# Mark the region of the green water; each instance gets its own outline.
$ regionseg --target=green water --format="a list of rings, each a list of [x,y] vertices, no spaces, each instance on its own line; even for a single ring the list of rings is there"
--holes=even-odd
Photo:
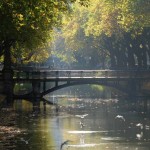
[[[18,116],[17,126],[24,131],[23,133],[14,139],[15,150],[59,150],[63,142],[67,140],[71,140],[68,143],[63,145],[62,148],[64,150],[68,148],[68,150],[149,150],[150,144],[150,131],[149,127],[150,125],[150,121],[148,117],[146,117],[140,113],[134,112],[136,111],[124,112],[118,111],[118,107],[117,104],[108,104],[106,108],[106,103],[99,102],[91,103],[93,102],[85,103],[81,100],[79,105],[73,102],[69,105],[65,104],[66,107],[60,107],[58,112],[54,111],[56,110],[54,106],[47,106],[45,113],[43,109],[41,104],[41,112],[38,114],[32,113],[32,107],[30,103],[24,101],[22,102],[16,102],[15,107],[16,110],[19,115]],[[126,120],[122,120],[116,117],[118,114],[123,116]],[[88,114],[84,119],[78,117],[78,115],[83,115]],[[139,125],[142,124],[143,128]]]

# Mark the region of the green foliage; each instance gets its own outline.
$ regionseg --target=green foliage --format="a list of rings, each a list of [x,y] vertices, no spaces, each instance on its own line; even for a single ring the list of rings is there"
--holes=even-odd
[[[92,35],[98,37],[104,33],[104,34],[108,36],[112,36],[112,34],[117,34],[117,36],[121,34],[123,32],[132,32],[136,35],[140,34],[143,28],[146,27],[150,26],[150,12],[148,8],[150,7],[150,1],[135,0],[95,0],[94,2],[91,0],[89,6],[87,7],[82,7],[77,4],[75,4],[72,15],[72,18],[65,18],[64,24],[64,28],[63,29],[65,38],[69,41],[76,41],[80,35],[79,33],[82,33],[82,29],[86,36]],[[71,46],[73,45],[71,42]]]
[[[100,92],[104,91],[105,87],[104,89],[104,86],[98,85],[92,85],[91,87],[94,91],[94,89]]]
[[[24,93],[27,92],[31,90],[32,90],[32,85],[28,83],[24,84],[26,83],[22,83],[18,84],[15,84],[14,88],[14,92],[15,94],[19,94],[20,91],[20,94],[26,94]],[[21,93],[21,92],[22,92],[23,93]]]
[[[150,7],[150,2],[148,1],[144,1],[138,0],[140,1],[134,0],[96,0],[94,4],[93,4],[91,0],[92,5],[89,8],[89,18],[86,24],[86,28],[85,30],[87,35],[91,34],[95,36],[99,36],[103,33],[107,35],[107,36],[111,36],[113,34],[117,34],[117,36],[121,34],[121,32],[131,32],[136,35],[140,34],[143,28],[143,27],[148,26],[150,25],[150,18],[148,17],[150,13],[146,8]]]
[[[60,33],[61,38],[65,46],[61,47],[61,50],[64,50],[65,52],[72,51],[72,54],[75,56],[76,53],[80,52],[81,55],[87,56],[89,52],[97,49],[101,62],[104,57],[108,62],[108,57],[113,53],[117,53],[118,61],[119,63],[119,56],[121,59],[121,50],[125,54],[126,51],[129,50],[130,40],[132,43],[132,39],[138,39],[139,35],[144,34],[144,29],[150,27],[150,10],[149,12],[150,4],[150,0],[94,0],[90,0],[88,7],[80,6],[77,2],[72,8],[72,12],[70,17],[63,17],[63,24],[62,29]]]
[[[21,1],[15,0],[1,0],[0,3],[0,45],[3,46],[5,41],[13,42],[13,46],[12,44],[14,52],[15,53],[19,51],[15,49],[20,49],[19,54],[23,55],[26,50],[26,54],[31,55],[30,51],[36,51],[36,56],[39,51],[39,49],[45,49],[43,55],[44,55],[47,48],[47,44],[49,47],[49,44],[53,37],[53,29],[61,26],[62,15],[66,13],[71,7],[71,3],[75,2],[76,0],[43,0],[19,0]],[[88,0],[78,0],[79,4],[86,5],[87,1]],[[39,54],[40,56],[41,54],[41,50]],[[13,55],[18,55],[17,53]]]

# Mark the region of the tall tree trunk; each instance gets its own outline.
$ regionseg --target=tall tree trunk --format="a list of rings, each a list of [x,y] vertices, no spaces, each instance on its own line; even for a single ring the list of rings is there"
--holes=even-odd
[[[142,58],[143,62],[143,68],[145,68],[146,70],[147,66],[147,56],[146,51],[147,50],[143,49],[142,56],[143,60]]]
[[[127,50],[127,57],[128,67],[129,69],[134,68],[135,68],[135,62],[134,55],[133,46],[132,48],[130,44],[132,40],[131,37],[131,35],[127,33],[124,35],[125,47],[126,52]]]
[[[111,51],[110,50],[110,55],[111,63],[111,67],[112,69],[116,69],[116,65],[117,67],[116,62],[116,61],[114,53]]]
[[[135,68],[135,62],[133,50],[128,47],[127,50],[128,48],[128,66],[131,70],[131,68]]]
[[[112,69],[116,69],[117,65],[117,61],[115,56],[115,52],[113,48],[112,41],[113,43],[112,38],[109,37],[108,39],[108,36],[105,40],[105,46],[108,51],[109,51],[111,63],[111,67]]]
[[[4,49],[4,60],[3,75],[3,92],[6,96],[6,101],[7,105],[12,106],[13,104],[13,90],[14,86],[13,81],[13,71],[11,67],[11,62],[12,64],[11,57],[11,47],[12,43],[10,42],[5,42]]]

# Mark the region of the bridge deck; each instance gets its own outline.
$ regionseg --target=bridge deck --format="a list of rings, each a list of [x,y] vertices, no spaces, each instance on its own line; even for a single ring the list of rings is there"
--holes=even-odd
[[[142,79],[149,80],[150,78],[150,70],[49,70],[45,69],[47,70],[14,70],[14,74],[13,79],[15,81],[29,81],[33,80],[48,81],[56,81],[56,80],[60,81],[64,81],[69,80],[67,81],[80,80],[101,80],[99,79],[111,81],[112,80],[126,80],[131,79],[144,80]],[[0,80],[3,80],[2,76],[0,76]],[[0,72],[1,75],[3,73],[1,72]]]

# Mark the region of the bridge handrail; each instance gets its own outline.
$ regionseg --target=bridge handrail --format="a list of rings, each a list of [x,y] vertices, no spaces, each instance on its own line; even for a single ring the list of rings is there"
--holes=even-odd
[[[56,78],[85,78],[83,77],[90,78],[99,78],[97,77],[106,78],[136,78],[144,76],[149,77],[149,74],[150,72],[145,71],[145,72],[137,70],[118,70],[51,70],[33,71],[30,70],[26,71],[20,71],[16,70],[15,72],[14,70],[14,77],[15,79],[19,78],[32,79]],[[143,74],[144,73],[146,74]]]
[[[57,78],[92,78],[141,78],[143,77],[150,78],[150,70],[130,70],[131,69],[125,70],[90,70],[54,70],[47,69],[43,70],[14,70],[14,75],[13,79],[40,79]],[[2,71],[0,71],[0,77],[2,80]]]

